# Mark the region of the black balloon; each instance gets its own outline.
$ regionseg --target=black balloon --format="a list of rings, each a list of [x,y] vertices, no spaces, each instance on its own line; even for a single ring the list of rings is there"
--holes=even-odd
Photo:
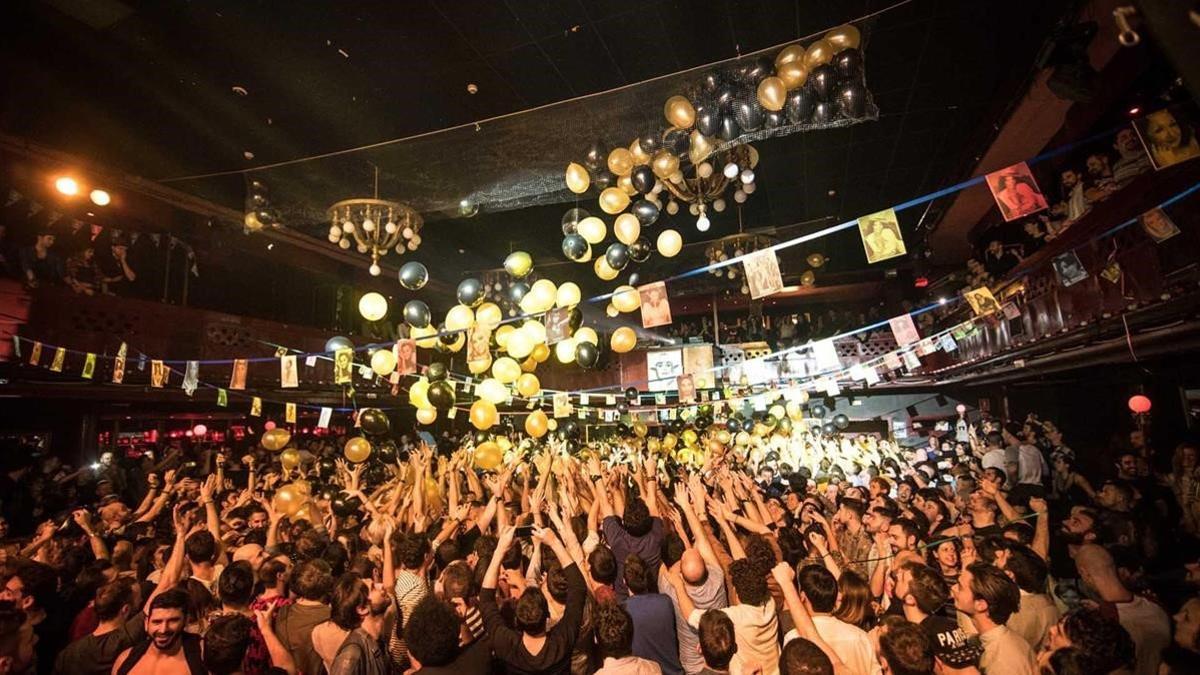
[[[592,175],[591,181],[591,185],[598,191],[611,187],[616,184],[616,179],[612,174],[605,170],[602,170]]]
[[[639,285],[640,281],[640,276],[636,271],[629,276],[628,285],[635,286]]]
[[[814,107],[811,121],[815,124],[827,124],[833,121],[836,117],[836,109],[833,103],[822,101],[818,101]]]
[[[814,105],[814,95],[810,86],[805,85],[788,93],[784,110],[788,120],[793,124],[802,124],[808,122],[811,116]]]
[[[463,333],[463,331],[448,331],[444,324],[438,325],[439,343],[438,347],[447,347],[455,344]],[[447,350],[439,349],[439,351],[445,351]]]
[[[640,199],[632,205],[632,212],[637,218],[641,225],[645,226],[653,223],[658,219],[660,211],[658,206],[654,203],[646,199]]]
[[[519,304],[525,295],[530,290],[529,285],[524,282],[513,282],[508,289],[508,299],[514,304]],[[579,235],[568,235],[577,237]]]
[[[836,97],[837,107],[842,116],[852,119],[858,119],[866,113],[866,87],[859,81],[847,81],[838,86]]]
[[[746,84],[757,86],[758,83],[773,72],[773,64],[770,58],[764,56],[760,56],[744,64],[739,64],[739,79]]]
[[[837,53],[833,58],[832,63],[840,78],[844,80],[861,80],[863,69],[863,57],[861,51],[856,48],[850,48]]]
[[[724,75],[718,70],[712,70],[703,74],[700,81],[702,90],[707,93],[715,92],[724,81]]]
[[[640,403],[640,395],[639,390],[635,387],[629,387],[624,390],[625,400],[630,404],[636,405]]]
[[[341,518],[345,518],[357,513],[362,506],[362,502],[359,497],[347,495],[343,493],[339,493],[334,495],[331,501],[331,508],[335,515]]]
[[[568,419],[560,425],[560,429],[562,432],[564,437],[569,439],[578,438],[581,431],[579,424],[575,419]]]
[[[572,306],[568,312],[568,329],[573,333],[581,326],[583,317],[582,312],[578,306]]]
[[[596,345],[585,341],[581,341],[576,346],[575,354],[576,362],[584,368],[589,369],[594,367],[599,359],[599,350]]]
[[[269,190],[266,184],[259,180],[255,179],[250,181],[250,191],[255,194],[261,195],[265,197],[269,194]]]
[[[409,261],[402,266],[399,273],[399,280],[402,286],[409,290],[420,290],[427,282],[429,277],[427,268],[421,263],[414,261]]]
[[[633,243],[629,245],[629,254],[632,260],[639,263],[644,262],[648,260],[653,250],[648,240],[644,238],[640,238]]]
[[[663,144],[665,149],[677,156],[681,156],[686,155],[689,149],[689,133],[685,130],[677,129],[673,129],[664,134]]]
[[[589,148],[585,154],[584,159],[584,165],[593,172],[597,171],[606,166],[607,158],[608,153],[599,142],[595,142]]]
[[[317,462],[318,475],[322,477],[328,477],[332,476],[336,473],[337,467],[336,458],[329,456],[322,456]]]
[[[643,165],[635,168],[631,174],[631,182],[635,190],[642,194],[647,194],[653,189],[656,179],[652,169],[648,166]]]
[[[748,417],[742,421],[742,430],[749,432],[753,430],[755,423],[753,419]]]
[[[629,408],[628,404],[623,401],[618,403],[616,407],[617,411],[621,414],[625,414],[628,412]]]
[[[619,242],[615,242],[606,249],[605,258],[610,267],[615,270],[622,270],[629,263],[629,252],[627,246]]]
[[[786,117],[782,111],[767,111],[765,114],[765,128],[770,129],[776,128],[784,125],[786,121]]]
[[[719,86],[716,91],[713,98],[718,107],[720,113],[727,113],[732,111],[732,107],[736,96],[737,88],[732,84],[727,82]]]
[[[760,103],[752,96],[748,96],[735,103],[734,108],[734,116],[739,126],[745,131],[755,131],[763,125],[764,121],[764,111]]]
[[[727,114],[722,116],[718,132],[718,136],[722,139],[728,141],[735,140],[740,134],[740,130],[737,122],[732,114]]]
[[[404,306],[403,313],[406,323],[415,328],[424,328],[430,325],[430,310],[427,304],[420,300],[410,300]]]
[[[366,433],[372,435],[381,435],[390,432],[390,421],[387,414],[377,408],[365,408],[359,412],[358,423],[361,429]]]
[[[588,243],[580,234],[571,234],[563,238],[562,245],[562,251],[567,258],[573,261],[578,261],[583,259],[587,254],[590,248]]]
[[[710,137],[716,135],[719,131],[720,112],[718,104],[713,103],[706,103],[701,106],[696,108],[696,129],[700,134]]]
[[[735,418],[731,417],[726,420],[726,429],[731,433],[738,433],[741,429],[741,425],[739,421]]]
[[[373,457],[378,458],[379,461],[370,463],[363,472],[361,482],[366,485],[374,486],[382,484],[388,480],[390,472],[384,462],[390,464],[394,463],[396,455],[396,449],[394,445],[387,449],[381,448],[374,449]]]
[[[473,308],[482,303],[485,298],[485,291],[480,281],[475,278],[468,278],[461,281],[458,286],[456,294],[458,301],[462,304]]]
[[[833,67],[828,64],[822,64],[812,69],[807,80],[811,85],[814,93],[819,101],[827,101],[833,96],[834,90],[838,81],[837,74]]]
[[[825,422],[822,426],[823,432],[827,435],[832,435],[836,432],[836,428],[833,422]]]
[[[253,208],[257,209],[265,207],[268,203],[267,197],[263,194],[256,194],[250,194],[249,201]]]
[[[819,418],[823,418],[827,414],[827,410],[822,404],[818,404],[810,406],[809,411],[811,417]]]
[[[447,368],[445,364],[440,362],[433,362],[428,367],[425,374],[428,381],[431,382],[437,382],[445,379],[447,375]]]
[[[434,407],[444,410],[449,408],[455,403],[455,396],[453,388],[446,380],[430,383],[427,392],[427,398]]]
[[[843,430],[848,427],[850,422],[848,417],[844,414],[836,414],[833,419],[833,423],[839,430]]]
[[[649,131],[639,136],[638,143],[642,150],[648,154],[653,154],[659,147],[661,139],[661,133],[657,131]]]

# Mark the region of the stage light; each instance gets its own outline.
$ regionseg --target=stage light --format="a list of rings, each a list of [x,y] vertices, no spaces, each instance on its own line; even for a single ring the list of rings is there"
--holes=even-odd
[[[914,281],[914,288],[924,288],[928,286],[930,282],[928,277],[923,276],[918,276]]]
[[[943,305],[947,303],[948,301],[946,297],[939,297],[938,299],[938,303],[939,305]]]
[[[1128,113],[1130,116],[1134,116],[1138,115],[1141,111],[1140,107],[1136,106],[1132,106],[1134,107],[1129,108]]]
[[[61,194],[69,196],[74,196],[78,194],[79,190],[79,184],[72,178],[64,176],[59,178],[55,181],[55,187]]]
[[[195,436],[199,436],[201,437],[205,436],[208,432],[207,426],[203,424],[197,424],[193,427],[192,432]]]
[[[93,189],[90,194],[90,198],[93,203],[98,206],[107,206],[111,201],[111,197],[107,191],[100,189]]]

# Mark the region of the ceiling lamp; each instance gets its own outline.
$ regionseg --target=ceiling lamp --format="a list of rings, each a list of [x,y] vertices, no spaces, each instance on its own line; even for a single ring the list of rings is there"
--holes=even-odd
[[[734,145],[723,152],[712,153],[694,167],[691,177],[681,172],[677,173],[669,180],[663,182],[664,187],[670,194],[673,202],[679,201],[688,204],[690,213],[697,216],[697,230],[707,231],[709,222],[706,206],[711,204],[714,211],[723,211],[726,205],[725,194],[732,188],[734,202],[741,204],[755,189],[755,175],[753,169],[758,164],[758,153],[750,144]],[[677,206],[668,204],[668,213],[677,212]],[[714,167],[723,167],[718,172]]]
[[[407,204],[378,198],[378,168],[376,168],[374,197],[342,200],[330,206],[327,212],[331,220],[328,240],[345,250],[354,245],[358,253],[370,255],[371,259],[369,270],[372,276],[380,275],[379,259],[394,249],[397,254],[417,250],[421,243],[420,230],[423,225],[423,217]]]

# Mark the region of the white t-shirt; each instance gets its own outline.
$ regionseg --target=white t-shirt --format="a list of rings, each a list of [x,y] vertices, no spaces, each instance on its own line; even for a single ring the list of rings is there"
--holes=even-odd
[[[1023,444],[1018,447],[1018,483],[1040,485],[1044,474],[1049,472],[1044,457],[1038,448],[1031,445]]]
[[[878,675],[882,672],[869,636],[864,630],[828,615],[814,615],[812,618],[818,633],[845,665],[850,673],[869,675]],[[784,645],[799,637],[798,631],[793,628],[784,636]]]
[[[1140,596],[1135,596],[1131,602],[1116,604],[1120,623],[1129,633],[1135,644],[1138,675],[1157,675],[1162,650],[1171,643],[1172,635],[1169,620],[1164,610],[1158,605]]]
[[[1007,473],[1006,460],[1007,455],[1003,448],[992,448],[984,454],[982,461],[982,465],[985,470],[989,468],[997,468]]]
[[[774,600],[768,599],[763,606],[740,604],[721,609],[730,619],[734,627],[736,641],[738,649],[731,663],[731,668],[741,668],[744,663],[752,663],[761,668],[764,675],[778,675],[780,651],[778,640],[778,623]],[[699,623],[704,611],[696,608],[688,618],[688,623],[695,629],[699,629]]]

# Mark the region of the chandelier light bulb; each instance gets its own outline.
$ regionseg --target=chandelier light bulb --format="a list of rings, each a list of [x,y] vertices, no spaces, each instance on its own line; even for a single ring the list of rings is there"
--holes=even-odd
[[[343,221],[342,228],[347,233],[353,232],[355,228],[354,224],[349,220]]]
[[[672,183],[677,184],[683,183],[684,179],[684,174],[678,170],[670,175],[669,179]]]
[[[673,215],[677,214],[679,210],[679,206],[677,202],[673,200],[669,200],[667,204],[666,209],[669,215]]]
[[[703,162],[697,166],[697,176],[700,178],[707,178],[711,176],[713,171],[713,168],[711,164],[707,162]]]
[[[365,244],[358,244],[356,248],[357,252],[361,254],[365,254],[368,250],[368,246]]]
[[[689,213],[694,216],[699,215],[700,211],[698,205],[693,203],[689,205]]]
[[[723,212],[726,207],[726,203],[724,199],[720,198],[714,200],[712,204],[713,208],[717,212]]]
[[[333,243],[338,243],[340,238],[339,234],[332,232],[328,235],[329,242]]]
[[[411,239],[413,235],[413,231],[410,227],[405,227],[401,234],[404,239]]]
[[[696,226],[699,231],[704,232],[708,231],[711,225],[710,221],[706,214],[702,212],[699,216],[696,222]]]
[[[395,234],[398,228],[398,227],[393,221],[388,221],[384,228],[387,234]]]
[[[376,226],[374,222],[369,218],[365,218],[362,223],[362,227],[365,232],[369,233],[374,231]]]
[[[369,272],[371,276],[379,276],[381,272],[380,266],[376,263],[372,263],[369,268]]]
[[[747,184],[753,182],[755,176],[752,170],[747,168],[741,172],[740,177],[742,183]]]
[[[744,203],[747,198],[747,194],[742,190],[740,189],[734,192],[734,198],[735,202],[740,203]]]
[[[349,249],[350,247],[350,240],[343,237],[338,243],[339,247],[344,250]]]
[[[732,179],[738,176],[739,168],[735,162],[731,162],[726,164],[723,170],[723,173],[726,178]]]
[[[752,182],[744,185],[742,189],[746,194],[752,194],[756,189],[756,183]]]

